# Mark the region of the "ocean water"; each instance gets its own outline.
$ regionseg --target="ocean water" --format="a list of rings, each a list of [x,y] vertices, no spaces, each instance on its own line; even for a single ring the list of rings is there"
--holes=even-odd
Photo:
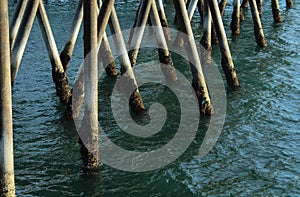
[[[209,118],[201,118],[198,131],[194,140],[187,150],[177,160],[162,168],[142,173],[121,171],[104,164],[100,166],[100,172],[92,175],[85,174],[82,170],[76,126],[63,118],[64,107],[56,96],[51,74],[51,67],[37,21],[33,26],[18,75],[13,90],[13,106],[16,192],[18,196],[251,196],[300,196],[300,78],[300,21],[299,2],[294,0],[294,8],[285,10],[285,1],[279,1],[283,23],[278,25],[273,22],[270,2],[264,1],[262,22],[268,46],[264,48],[258,47],[255,42],[250,10],[245,11],[245,19],[241,27],[241,35],[234,37],[230,35],[230,24],[232,1],[229,1],[224,18],[224,23],[233,59],[241,87],[236,91],[226,88],[226,98],[227,108],[225,122],[221,133],[213,149],[205,157],[200,157],[198,153],[210,120]],[[158,137],[151,138],[154,143],[166,144],[175,135],[180,121],[180,110],[175,96],[166,88],[158,84],[147,84],[139,88],[147,109],[153,101],[160,102],[167,110],[171,110],[169,118]],[[120,129],[113,119],[110,104],[110,95],[116,81],[108,77],[101,77],[99,83],[99,121],[108,135],[117,143],[128,148],[135,148],[138,142]],[[48,0],[45,5],[59,51],[63,49],[77,4],[76,0]],[[139,1],[130,0],[124,1],[115,2],[122,29],[131,29]],[[72,85],[79,67],[83,59],[83,49],[82,32],[80,32],[68,73],[69,80]],[[159,61],[155,49],[144,49],[138,57],[138,63]],[[179,56],[173,54],[174,67],[191,78],[189,67]],[[198,43],[202,33],[200,17],[197,13],[192,22],[195,38]],[[213,58],[221,73],[219,46],[213,46]],[[172,27],[174,11],[172,5],[166,5],[167,18]],[[134,118],[143,125],[149,122],[149,116]],[[16,1],[9,1],[11,17],[16,5]],[[145,143],[141,149],[151,148],[151,143]]]

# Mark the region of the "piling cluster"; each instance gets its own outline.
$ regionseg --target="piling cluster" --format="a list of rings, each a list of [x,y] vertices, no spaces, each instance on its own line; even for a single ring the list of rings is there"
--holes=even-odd
[[[113,0],[79,0],[65,45],[61,53],[58,52],[55,41],[45,8],[42,0],[19,0],[10,25],[8,19],[8,0],[1,0],[0,5],[0,22],[1,26],[0,37],[0,78],[1,84],[0,99],[0,196],[15,196],[13,160],[11,88],[14,84],[34,20],[36,16],[45,42],[52,67],[52,76],[56,89],[56,93],[62,103],[67,106],[66,114],[70,119],[77,118],[81,105],[85,103],[82,132],[88,131],[89,147],[79,138],[81,156],[83,163],[83,168],[88,171],[97,171],[99,163],[98,142],[98,62],[102,61],[108,76],[115,77],[119,74],[106,33],[106,28],[109,27],[112,33],[117,35],[113,40],[116,48],[122,52],[119,58],[121,76],[125,78],[127,86],[122,87],[132,110],[137,113],[143,113],[145,109],[138,87],[138,83],[135,78],[134,71],[146,25],[148,24],[158,27],[165,27],[155,29],[155,35],[158,47],[158,58],[161,63],[161,70],[165,77],[167,82],[172,83],[176,82],[177,78],[171,55],[167,45],[172,39],[168,26],[168,21],[164,9],[164,2],[160,0],[141,0],[128,42],[130,50],[128,54]],[[197,96],[201,113],[209,116],[213,114],[213,106],[202,70],[202,64],[209,63],[213,44],[218,44],[222,56],[221,65],[225,75],[228,86],[234,89],[239,88],[239,83],[236,70],[230,50],[222,18],[228,0],[188,0],[173,0],[174,10],[176,14],[175,24],[181,32],[185,33],[188,37],[184,38],[178,34],[173,44],[180,47],[184,47],[189,53],[189,59],[195,64],[190,64],[191,73],[193,78],[191,83]],[[262,47],[267,46],[261,21],[263,0],[234,0],[230,27],[232,35],[238,36],[241,30],[240,26],[243,19],[243,10],[250,6],[253,22],[255,39],[258,45]],[[84,97],[72,98],[72,91],[69,86],[67,72],[82,23],[84,30],[84,72],[80,73],[78,79],[72,86],[81,91],[80,96],[85,92]],[[203,26],[203,32],[200,44],[207,50],[199,55],[197,50],[193,31],[190,23],[196,10],[200,13]],[[283,23],[278,0],[271,0],[271,8],[275,23]],[[286,0],[286,6],[289,10],[293,5],[292,0]],[[125,89],[134,90],[129,94]]]

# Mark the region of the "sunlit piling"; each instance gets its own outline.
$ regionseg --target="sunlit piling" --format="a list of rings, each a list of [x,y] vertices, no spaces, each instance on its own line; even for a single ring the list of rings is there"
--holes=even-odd
[[[134,67],[136,63],[137,57],[139,52],[139,48],[143,37],[145,28],[147,23],[148,18],[151,8],[152,4],[151,1],[146,0],[142,0],[139,8],[139,12],[137,16],[137,20],[136,25],[133,30],[133,35],[129,44],[129,48],[130,48],[129,52],[128,52],[130,60],[132,67]]]
[[[172,40],[170,31],[169,31],[167,19],[165,13],[163,4],[162,0],[158,0],[158,12],[162,28],[163,27],[165,28],[163,29],[165,38],[167,41],[171,41]]]
[[[198,3],[198,0],[191,0],[188,6],[188,12],[189,18],[191,21],[193,16]]]
[[[282,17],[281,17],[279,5],[278,0],[271,0],[271,4],[273,17],[275,23],[282,23]]]
[[[114,59],[107,36],[106,32],[104,31],[103,37],[101,41],[98,39],[98,44],[100,44],[100,46],[98,54],[98,58],[100,58],[101,59],[107,75],[112,77],[116,77],[118,74],[118,73]],[[98,1],[99,7],[100,9],[102,5],[102,1]],[[97,13],[99,14],[99,9],[97,9]],[[102,32],[98,32],[98,36],[99,38],[99,34]],[[98,27],[100,25],[102,25],[98,23]]]
[[[74,15],[70,30],[63,50],[60,55],[60,58],[65,72],[66,72],[69,65],[70,60],[71,60],[74,49],[75,44],[79,33],[83,18],[83,13],[82,0],[79,0],[78,3],[77,8]]]
[[[222,67],[226,77],[227,83],[230,87],[235,88],[239,87],[238,77],[237,77],[235,68],[233,62],[226,35],[222,20],[218,6],[218,4],[217,0],[210,0],[208,4],[211,11],[213,22],[215,26],[219,41],[219,46],[222,57],[222,62],[221,60]]]
[[[262,0],[256,0],[257,8],[260,18],[262,15],[262,2],[263,4]]]
[[[55,84],[56,89],[56,93],[60,100],[63,104],[67,104],[68,103],[70,98],[71,98],[71,93],[69,85],[68,78],[64,70],[57,47],[55,41],[50,24],[48,19],[44,5],[42,0],[37,0],[39,3],[39,8],[37,13],[37,17],[39,25],[41,29],[42,34],[47,50],[48,54],[52,67],[52,77]]]
[[[20,25],[26,9],[26,6],[28,2],[28,0],[24,0],[22,1],[18,1],[15,12],[14,13],[13,17],[10,24],[10,41],[11,49],[14,44],[17,33],[19,30]]]
[[[133,89],[133,93],[131,95],[127,95],[129,100],[129,104],[132,110],[139,113],[145,111],[145,109],[138,87],[133,71],[129,57],[127,53],[127,51],[122,32],[116,12],[115,8],[113,7],[112,6],[111,16],[109,22],[110,29],[112,33],[112,34],[116,35],[114,37],[113,36],[114,40],[115,47],[119,49],[121,55],[119,56],[118,56],[121,67],[121,74],[124,75],[128,83],[127,85]]]
[[[212,19],[210,9],[209,9],[207,0],[204,0],[204,13],[203,30],[203,34],[200,43],[200,44],[204,47],[200,49],[206,49],[201,51],[201,62],[204,63],[210,63],[212,47],[211,37]]]
[[[15,197],[14,169],[13,139],[12,112],[12,102],[11,83],[10,60],[10,53],[9,30],[8,5],[8,0],[0,0],[0,29],[1,27],[0,36],[0,196],[7,197]]]
[[[208,91],[204,76],[203,74],[201,65],[194,38],[190,22],[186,8],[183,0],[173,0],[174,6],[176,10],[178,23],[179,23],[180,28],[183,32],[183,33],[187,34],[186,39],[184,40],[186,44],[186,49],[188,52],[188,56],[190,61],[190,65],[193,77],[193,81],[192,84],[198,99],[201,113],[205,114],[206,115],[211,115],[213,112],[213,108]]]
[[[149,0],[152,1],[152,10],[150,13],[150,17],[153,24],[153,25],[157,27],[155,30],[158,49],[158,51],[159,59],[161,63],[161,69],[164,75],[167,82],[175,82],[177,79],[176,72],[174,68],[173,63],[164,34],[160,20],[158,11],[156,5],[155,0]]]
[[[12,85],[13,85],[16,78],[17,74],[22,58],[30,33],[39,5],[39,0],[31,0],[33,1],[28,1],[26,5],[25,3],[22,4],[23,8],[21,9],[25,9],[24,14],[21,20],[19,27],[15,26],[14,33],[15,34],[16,32],[16,36],[13,36],[11,40],[11,81]]]
[[[136,63],[136,61],[139,50],[144,33],[146,24],[150,15],[152,25],[156,26],[155,32],[155,36],[158,44],[158,49],[159,59],[161,63],[161,67],[162,71],[165,76],[166,80],[170,82],[177,80],[176,74],[171,57],[171,55],[168,49],[167,43],[165,37],[165,32],[162,28],[161,19],[159,16],[159,13],[156,6],[155,0],[145,0],[141,2],[141,3],[137,19],[136,28],[132,31],[134,31],[131,38],[131,43],[129,43],[130,50],[128,54],[130,58],[131,64],[133,67]],[[166,26],[164,29],[168,29]]]
[[[251,10],[254,26],[254,33],[256,41],[256,42],[259,46],[266,47],[267,45],[263,30],[261,22],[255,0],[249,0],[249,2]]]

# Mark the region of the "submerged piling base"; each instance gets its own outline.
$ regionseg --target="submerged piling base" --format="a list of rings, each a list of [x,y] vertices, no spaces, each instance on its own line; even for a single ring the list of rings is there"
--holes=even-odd
[[[265,37],[263,31],[261,22],[257,8],[255,0],[249,0],[250,7],[254,25],[254,33],[256,41],[256,42],[259,46],[266,47],[267,45]]]
[[[282,23],[282,18],[280,12],[278,1],[279,0],[272,0],[271,7],[272,5],[272,12],[275,24],[276,23]]]
[[[248,8],[249,5],[248,0],[243,0],[241,6],[241,7],[245,9]]]
[[[287,9],[289,9],[293,7],[293,1],[291,0],[286,0],[286,5]]]

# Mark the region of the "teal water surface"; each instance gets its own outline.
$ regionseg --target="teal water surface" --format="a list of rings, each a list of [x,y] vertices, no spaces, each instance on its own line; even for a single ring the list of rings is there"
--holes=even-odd
[[[265,1],[262,20],[268,46],[264,49],[257,47],[254,37],[250,10],[245,11],[245,20],[242,24],[241,35],[233,38],[230,34],[230,20],[233,1],[229,1],[224,18],[224,23],[241,87],[238,91],[227,90],[227,109],[226,120],[221,134],[214,148],[204,158],[197,155],[210,118],[202,118],[199,124],[199,130],[194,141],[185,153],[174,162],[158,170],[140,173],[123,172],[102,164],[98,174],[89,175],[82,173],[77,133],[75,126],[63,118],[64,107],[59,103],[51,75],[51,67],[38,25],[35,21],[13,91],[14,144],[15,152],[15,175],[17,195],[22,196],[300,196],[300,190],[300,65],[300,21],[299,2],[295,0],[293,9],[285,10],[285,1],[279,1],[282,10],[283,23],[279,25],[274,24],[269,2]],[[167,143],[175,134],[178,127],[179,115],[178,102],[173,94],[163,86],[150,84],[140,88],[146,107],[150,106],[151,102],[158,101],[172,111],[160,136],[152,139],[156,143]],[[117,143],[129,148],[136,147],[138,143],[120,130],[114,121],[111,112],[109,96],[115,80],[103,76],[100,81],[99,103],[100,121],[106,131]],[[45,5],[59,50],[63,48],[77,3],[75,0],[49,0]],[[132,26],[139,0],[120,1],[115,1],[122,28],[128,29]],[[81,31],[68,72],[71,84],[75,78],[76,73],[83,58],[82,32]],[[158,61],[156,50],[145,50],[139,57],[138,62]],[[200,40],[202,30],[198,13],[192,22],[197,42]],[[174,56],[175,67],[183,73],[189,73],[189,67],[179,57]],[[213,58],[221,70],[219,49],[214,45]],[[173,7],[167,4],[166,9],[169,22],[173,22]],[[10,0],[10,16],[12,14],[17,2]],[[148,123],[149,117],[135,117],[142,123]]]

